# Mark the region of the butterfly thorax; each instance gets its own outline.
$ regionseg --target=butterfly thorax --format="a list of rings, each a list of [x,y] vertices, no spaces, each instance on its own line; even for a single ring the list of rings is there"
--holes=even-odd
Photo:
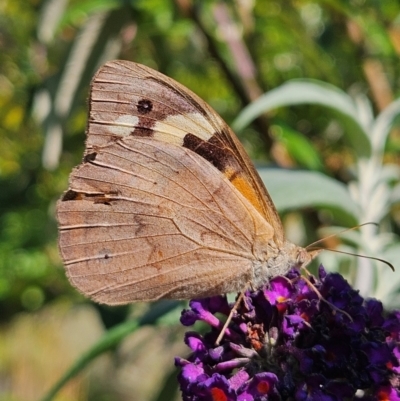
[[[256,289],[262,286],[275,276],[284,275],[292,268],[300,268],[307,265],[312,260],[313,256],[304,248],[298,246],[288,241],[285,241],[284,245],[278,248],[275,243],[271,242],[267,243],[267,251],[263,253],[263,257],[255,261],[253,265],[253,273],[252,284]]]

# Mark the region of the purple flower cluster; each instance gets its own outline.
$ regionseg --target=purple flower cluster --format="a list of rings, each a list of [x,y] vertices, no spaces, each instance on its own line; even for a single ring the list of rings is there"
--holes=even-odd
[[[400,401],[400,311],[384,315],[381,302],[373,299],[364,300],[339,274],[327,274],[321,266],[318,279],[310,278],[320,295],[295,270],[271,280],[266,287],[254,292],[247,292],[224,335],[220,345],[214,345],[224,323],[215,314],[228,315],[232,307],[224,295],[190,301],[190,309],[182,312],[181,321],[184,326],[191,326],[197,321],[202,321],[212,328],[204,335],[194,331],[186,333],[185,341],[192,351],[188,359],[176,358],[176,365],[180,367],[179,381],[184,401],[261,401],[265,400],[322,401],[359,400]]]

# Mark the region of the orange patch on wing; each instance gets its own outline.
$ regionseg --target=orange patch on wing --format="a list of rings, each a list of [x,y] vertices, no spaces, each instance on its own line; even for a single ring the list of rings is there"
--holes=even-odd
[[[252,205],[263,215],[263,207],[261,201],[258,196],[251,184],[242,174],[238,174],[234,172],[228,170],[224,172],[225,175],[231,182],[242,194],[245,198],[249,200]]]

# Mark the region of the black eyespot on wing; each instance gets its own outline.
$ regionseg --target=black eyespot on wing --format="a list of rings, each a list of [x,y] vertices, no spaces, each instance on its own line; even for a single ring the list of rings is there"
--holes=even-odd
[[[143,137],[151,137],[154,133],[153,128],[157,120],[157,116],[153,113],[155,112],[152,101],[146,99],[142,99],[138,101],[136,106],[139,114],[139,120],[135,128],[131,133],[132,136]]]
[[[147,114],[152,111],[153,107],[153,103],[150,100],[146,99],[141,99],[137,104],[137,109],[140,114]]]

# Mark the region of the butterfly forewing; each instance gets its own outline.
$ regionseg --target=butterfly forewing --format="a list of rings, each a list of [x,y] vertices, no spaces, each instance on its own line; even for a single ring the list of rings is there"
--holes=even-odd
[[[108,63],[101,68],[94,78],[91,86],[90,111],[86,152],[90,153],[93,146],[104,145],[114,138],[127,136],[148,137],[186,147],[199,154],[221,171],[232,183],[254,206],[274,228],[274,236],[278,244],[283,245],[284,235],[280,218],[266,189],[245,151],[233,132],[217,113],[204,101],[182,85],[158,72],[142,65],[126,61],[114,61]]]

